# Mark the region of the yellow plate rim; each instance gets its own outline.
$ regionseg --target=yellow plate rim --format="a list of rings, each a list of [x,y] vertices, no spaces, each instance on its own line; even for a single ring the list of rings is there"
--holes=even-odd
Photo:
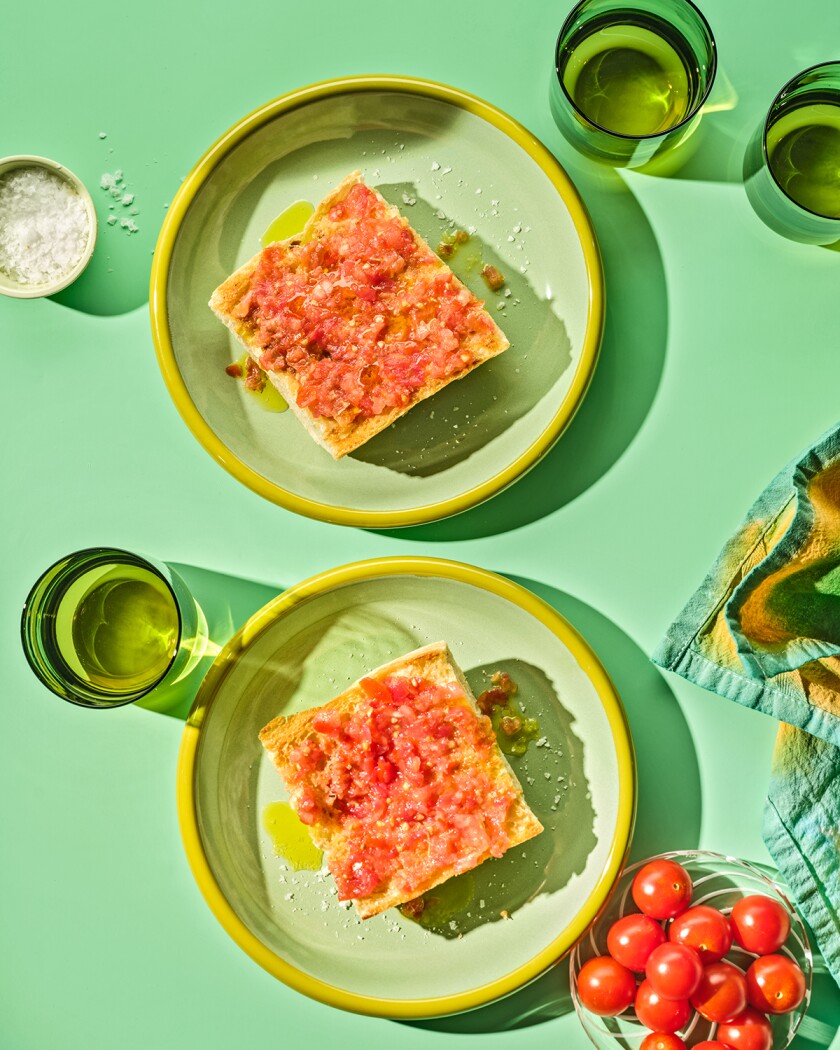
[[[180,830],[189,865],[206,902],[227,933],[260,966],[287,985],[320,1002],[357,1013],[397,1019],[429,1018],[473,1009],[511,993],[539,976],[568,952],[596,918],[622,870],[630,844],[636,805],[636,765],[631,736],[623,706],[610,678],[589,645],[558,612],[523,586],[489,571],[463,563],[431,557],[403,556],[365,560],[332,569],[309,578],[284,592],[251,617],[223,649],[201,685],[183,734],[177,769],[177,805]],[[340,586],[365,580],[401,575],[438,576],[472,585],[508,600],[533,615],[568,648],[594,686],[605,709],[615,745],[618,770],[618,814],[616,827],[602,872],[578,914],[543,950],[508,974],[464,993],[407,1001],[352,993],[307,974],[278,956],[245,926],[225,897],[212,872],[201,841],[196,806],[195,780],[201,728],[216,688],[244,648],[250,645],[266,628],[302,602]]]
[[[459,89],[425,79],[390,75],[344,77],[321,82],[287,93],[246,115],[210,147],[183,182],[170,207],[158,238],[152,266],[149,298],[152,335],[161,372],[174,403],[192,433],[217,462],[242,483],[266,499],[297,513],[332,523],[371,528],[401,527],[430,522],[465,511],[496,494],[534,466],[550,449],[570,423],[584,397],[597,362],[604,327],[604,280],[600,253],[592,223],[580,195],[561,165],[543,144],[522,125],[490,103]],[[167,281],[174,244],[189,206],[219,161],[249,134],[279,115],[318,100],[342,94],[385,90],[407,93],[447,102],[483,119],[505,133],[533,158],[555,187],[568,208],[581,243],[589,285],[589,299],[583,348],[569,390],[543,432],[514,460],[494,476],[456,496],[430,504],[394,511],[359,510],[331,505],[297,495],[254,471],[227,448],[202,416],[191,397],[177,367],[167,321]]]

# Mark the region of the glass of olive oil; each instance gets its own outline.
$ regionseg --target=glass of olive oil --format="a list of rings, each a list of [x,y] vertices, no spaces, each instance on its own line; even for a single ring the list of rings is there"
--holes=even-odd
[[[785,84],[772,103],[765,119],[758,127],[747,149],[744,164],[745,187],[754,210],[768,226],[790,238],[807,243],[830,244],[840,241],[840,62],[831,62],[810,67]]]
[[[713,84],[717,64],[715,42],[705,18],[689,0],[581,0],[568,16],[557,39],[550,95],[551,110],[558,127],[576,148],[593,158],[623,167],[639,167],[670,152],[693,133]]]
[[[66,556],[46,570],[33,587],[24,605],[21,628],[24,652],[35,674],[49,689],[66,700],[85,707],[106,708],[131,703],[166,684],[171,684],[187,675],[201,659],[207,644],[206,619],[181,577],[165,564],[120,549],[90,548]]]

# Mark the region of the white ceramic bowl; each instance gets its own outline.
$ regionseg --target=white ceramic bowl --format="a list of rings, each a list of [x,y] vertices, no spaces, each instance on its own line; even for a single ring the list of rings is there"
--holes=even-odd
[[[36,155],[16,155],[0,158],[0,178],[15,169],[31,167],[44,169],[60,177],[78,193],[84,203],[88,220],[88,235],[86,244],[81,256],[75,265],[68,271],[55,280],[41,284],[19,283],[0,270],[0,293],[14,298],[36,298],[51,295],[66,287],[76,280],[86,267],[94,250],[97,234],[97,219],[93,201],[89,192],[81,180],[71,171],[56,161]]]

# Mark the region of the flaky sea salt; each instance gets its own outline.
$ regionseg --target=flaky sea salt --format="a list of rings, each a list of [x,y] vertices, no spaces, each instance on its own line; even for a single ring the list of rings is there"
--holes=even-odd
[[[0,270],[20,284],[43,284],[57,280],[72,270],[82,256],[88,239],[90,224],[84,201],[65,180],[43,168],[27,167],[13,170],[0,179]]]

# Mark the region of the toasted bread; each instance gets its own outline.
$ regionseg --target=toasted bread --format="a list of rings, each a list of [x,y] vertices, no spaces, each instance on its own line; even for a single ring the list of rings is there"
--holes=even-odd
[[[398,211],[364,183],[358,171],[347,176],[319,205],[300,234],[268,246],[237,270],[213,292],[209,305],[216,315],[229,328],[265,373],[313,438],[337,460],[356,449],[422,401],[508,348],[509,342],[479,301],[435,254]],[[375,216],[370,220],[384,230],[390,222],[411,235],[405,243],[411,254],[406,267],[389,285],[388,298],[375,302],[386,327],[376,361],[360,357],[361,365],[389,367],[384,357],[394,353],[397,346],[407,346],[405,331],[412,337],[424,331],[418,310],[407,306],[400,294],[410,288],[428,287],[433,280],[450,302],[461,296],[464,317],[457,327],[457,346],[453,346],[450,330],[442,330],[450,360],[446,374],[424,358],[416,365],[413,386],[395,395],[386,391],[384,407],[377,411],[354,404],[336,405],[331,416],[310,407],[307,395],[312,380],[307,370],[311,361],[304,359],[297,366],[284,359],[272,361],[272,344],[261,331],[256,315],[260,308],[256,277],[262,265],[271,265],[273,273],[283,275],[305,273],[305,256],[312,241],[327,245],[354,224],[348,219],[336,220],[334,211],[359,184],[375,197]],[[315,345],[320,362],[353,361],[354,346],[344,328],[341,340],[335,343],[322,333],[315,342],[301,336],[299,344],[305,354]],[[352,319],[355,309],[361,318],[370,303],[349,293],[339,303],[344,316]],[[370,395],[382,401],[373,378],[360,398]],[[437,352],[425,334],[420,340],[426,357]],[[295,310],[305,310],[318,296],[311,296],[312,287]],[[371,286],[361,287],[366,295]]]
[[[481,714],[469,686],[444,641],[418,649],[371,672],[329,703],[294,715],[276,717],[258,735],[289,790],[291,804],[306,821],[313,841],[323,851],[343,899],[352,899],[362,919],[414,899],[453,876],[537,835],[544,829],[527,804],[522,788],[495,740],[489,719]],[[381,848],[385,849],[392,831],[398,836],[383,867],[378,867],[366,892],[355,895],[347,890],[347,874],[368,881],[368,872],[353,873]],[[402,679],[404,691],[418,690],[427,700],[392,699],[392,706],[375,694],[385,681],[398,688]],[[405,758],[405,732],[420,732],[414,716],[432,719],[421,723],[429,738],[411,746],[420,754],[420,767]],[[413,784],[423,801],[415,827],[403,819],[414,803]],[[384,786],[379,779],[382,761],[398,771]],[[427,838],[409,846],[423,820]],[[335,736],[344,731],[356,735],[354,744]],[[366,762],[373,771],[368,785],[361,770]],[[445,839],[444,862],[433,858]],[[444,749],[441,740],[448,726],[454,728]],[[367,810],[361,819],[353,810],[356,804]],[[436,765],[436,755],[443,751],[445,766]],[[464,812],[451,809],[458,797]]]

